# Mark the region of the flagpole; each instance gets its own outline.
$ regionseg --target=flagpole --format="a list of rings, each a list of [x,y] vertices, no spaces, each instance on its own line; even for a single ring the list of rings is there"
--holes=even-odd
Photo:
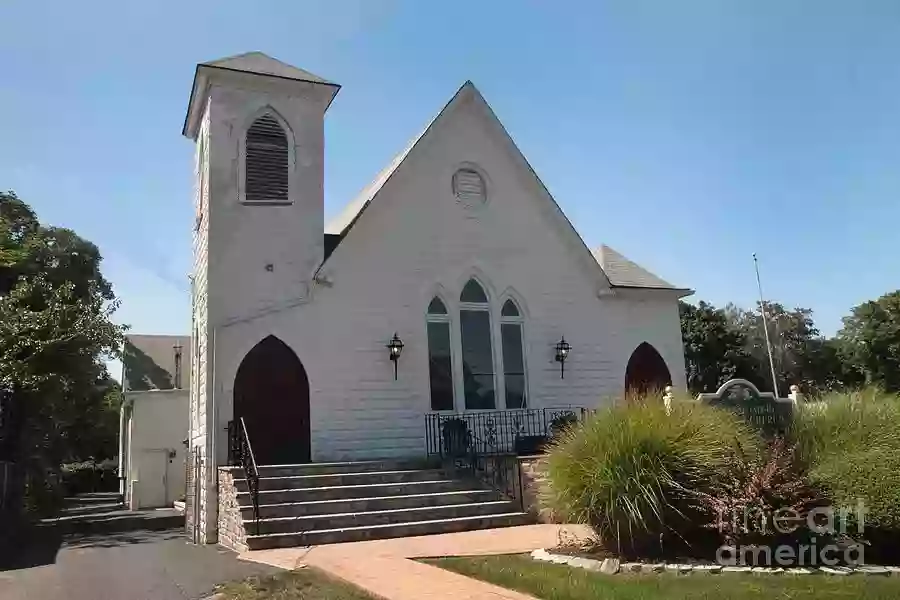
[[[760,301],[760,306],[761,310],[768,356],[773,385],[773,389],[775,397],[779,397],[778,387],[776,374],[773,357],[772,348],[769,335],[767,313],[761,285],[757,256],[753,253],[753,258],[757,281]]]

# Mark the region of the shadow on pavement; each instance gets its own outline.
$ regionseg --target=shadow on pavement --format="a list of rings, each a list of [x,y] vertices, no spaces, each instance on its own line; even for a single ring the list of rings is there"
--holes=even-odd
[[[66,547],[81,548],[108,548],[174,539],[186,539],[181,528],[162,531],[151,529],[111,533],[75,534],[64,536],[63,543]]]
[[[6,539],[4,543],[0,543],[0,571],[20,569],[52,564],[56,561],[56,556],[62,544],[63,536],[58,529],[49,527],[20,526]]]
[[[179,527],[166,529],[150,528],[125,531],[103,532],[67,533],[65,528],[55,525],[41,525],[37,526],[24,527],[0,549],[0,572],[41,566],[55,563],[57,555],[61,548],[112,548],[184,538],[183,530]]]

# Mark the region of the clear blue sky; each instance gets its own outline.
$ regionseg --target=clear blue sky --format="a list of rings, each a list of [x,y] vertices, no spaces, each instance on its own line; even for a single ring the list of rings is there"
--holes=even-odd
[[[432,117],[467,78],[474,81],[590,247],[605,242],[670,281],[697,290],[694,300],[751,305],[757,296],[750,253],[758,252],[767,296],[793,306],[811,307],[824,334],[834,334],[850,307],[900,286],[900,1],[665,1],[569,2],[553,1],[326,1],[54,2],[6,0],[0,7],[0,188],[16,190],[47,222],[72,228],[101,247],[105,271],[124,303],[117,317],[141,333],[189,333],[190,245],[192,217],[192,143],[180,135],[195,63],[256,49],[344,85],[326,120],[326,218],[336,213]]]

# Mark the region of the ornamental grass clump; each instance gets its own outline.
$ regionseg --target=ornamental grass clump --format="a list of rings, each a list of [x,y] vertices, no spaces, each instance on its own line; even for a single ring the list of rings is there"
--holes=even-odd
[[[854,392],[829,394],[814,405],[802,408],[797,415],[792,432],[811,481],[823,490],[835,507],[854,509],[862,502],[865,508],[864,523],[847,523],[854,530],[863,524],[866,533],[889,532],[895,537],[900,533],[900,396],[885,393],[875,387]],[[857,510],[851,510],[847,517],[852,521],[856,520]]]
[[[702,531],[696,524],[710,521],[709,511],[697,500],[699,492],[713,493],[725,478],[736,453],[755,457],[761,450],[762,440],[741,418],[729,411],[717,409],[695,401],[674,402],[669,413],[657,395],[630,399],[600,410],[581,426],[566,431],[553,445],[547,459],[549,490],[547,500],[554,511],[568,521],[590,524],[603,545],[624,555],[649,556],[671,553],[673,548],[691,544]]]

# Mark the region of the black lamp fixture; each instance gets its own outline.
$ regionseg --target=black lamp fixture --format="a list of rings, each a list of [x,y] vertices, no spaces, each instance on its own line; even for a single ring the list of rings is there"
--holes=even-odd
[[[555,356],[555,360],[560,363],[561,373],[561,379],[564,379],[564,365],[571,349],[571,347],[565,340],[563,336],[555,346],[556,353]]]
[[[399,335],[395,332],[392,338],[386,346],[390,352],[390,360],[394,363],[395,380],[397,380],[397,375],[398,361],[403,349],[404,345],[398,336]]]

